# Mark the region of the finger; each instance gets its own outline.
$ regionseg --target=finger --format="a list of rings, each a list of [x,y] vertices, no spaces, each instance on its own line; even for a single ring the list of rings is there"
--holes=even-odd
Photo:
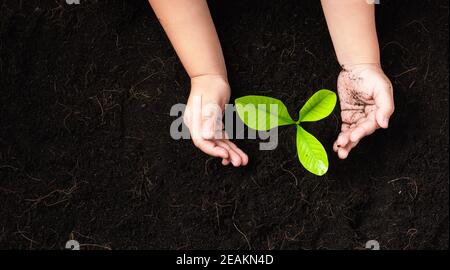
[[[339,148],[337,154],[338,152],[338,157],[341,159],[346,159],[348,156],[350,152],[358,143],[359,142],[350,142],[347,146]]]
[[[333,145],[333,151],[337,153],[340,147],[341,146],[339,146],[337,141],[335,141]]]
[[[389,124],[389,120],[394,111],[394,102],[391,82],[377,89],[375,89],[374,96],[375,103],[377,107],[376,116],[376,120],[379,126],[383,128],[387,128]]]
[[[228,144],[231,148],[232,149],[241,157],[242,163],[243,166],[247,165],[249,160],[248,155],[239,148],[232,142],[228,140],[224,140],[224,142]]]
[[[345,147],[348,143],[350,140],[349,136],[350,132],[350,130],[346,130],[348,131],[342,132],[340,133],[336,141],[337,147]]]
[[[244,166],[248,164],[249,158],[247,154],[238,147],[234,143],[229,140],[229,138],[228,134],[224,131],[222,131],[222,134],[223,138],[226,138],[222,141],[224,141],[234,150],[241,156],[243,163]]]
[[[350,135],[350,138],[351,142],[357,142],[361,140],[362,138],[371,134],[377,129],[380,128],[378,124],[375,120],[371,119],[367,119],[361,123],[356,126],[352,131]]]
[[[338,153],[338,157],[341,159],[346,159],[348,157],[349,151],[344,148],[339,148],[338,152],[336,153]]]
[[[224,148],[218,145],[217,145],[212,141],[205,140],[201,139],[196,139],[195,141],[194,139],[194,144],[201,150],[205,153],[211,156],[215,157],[219,157],[223,159],[225,159],[229,158],[229,152]]]
[[[225,141],[219,140],[215,142],[221,147],[227,150],[228,151],[230,160],[233,165],[233,166],[237,167],[241,165],[242,164],[242,160],[239,154],[232,149]]]
[[[342,135],[342,133],[347,132],[349,129],[350,131],[350,124],[346,123],[343,123],[341,126],[341,132],[338,137],[338,139],[334,142],[333,147],[333,151],[336,152],[337,152],[339,148],[339,144],[340,146],[343,141],[344,143],[343,139],[340,139],[340,138]]]
[[[222,164],[225,166],[229,165],[231,161],[229,157],[228,159],[224,159],[222,160]],[[224,137],[227,141],[229,138],[226,132],[225,131],[221,131],[223,132],[223,139]]]

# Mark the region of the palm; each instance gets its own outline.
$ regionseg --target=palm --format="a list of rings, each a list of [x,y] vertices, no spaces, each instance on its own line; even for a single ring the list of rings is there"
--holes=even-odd
[[[361,78],[354,78],[349,72],[343,71],[339,77],[338,84],[338,92],[340,99],[342,125],[341,130],[346,131],[350,129],[354,129],[357,125],[369,120],[375,121],[375,114],[376,106],[373,99],[373,94],[371,90],[372,86],[363,83]]]

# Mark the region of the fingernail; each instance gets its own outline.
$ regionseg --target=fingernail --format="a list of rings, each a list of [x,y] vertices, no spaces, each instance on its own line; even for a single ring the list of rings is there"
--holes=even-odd
[[[384,121],[386,128],[388,127],[389,123],[389,118],[385,117],[384,120]]]

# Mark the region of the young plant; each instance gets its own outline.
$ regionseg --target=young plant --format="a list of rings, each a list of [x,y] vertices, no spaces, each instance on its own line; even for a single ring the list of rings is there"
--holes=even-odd
[[[321,176],[327,172],[328,168],[328,159],[326,151],[320,142],[312,135],[301,127],[301,122],[314,122],[322,119],[331,114],[336,104],[337,98],[335,93],[329,90],[318,90],[304,105],[299,112],[299,118],[296,122],[291,118],[285,105],[279,100],[274,98],[263,96],[256,96],[252,95],[241,97],[235,100],[237,113],[242,121],[249,127],[256,130],[266,131],[279,126],[292,125],[296,125],[297,132],[296,135],[296,141],[297,151],[300,163],[309,171],[314,174]],[[269,106],[272,104],[277,106]],[[252,109],[254,113],[250,113]],[[271,109],[271,107],[278,110]]]

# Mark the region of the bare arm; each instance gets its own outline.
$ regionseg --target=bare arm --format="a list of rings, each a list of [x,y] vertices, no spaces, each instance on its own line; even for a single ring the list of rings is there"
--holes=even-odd
[[[183,117],[185,123],[189,128],[193,142],[202,151],[212,156],[222,158],[222,165],[231,164],[236,167],[248,164],[248,156],[234,144],[226,138],[221,124],[222,112],[230,96],[230,88],[228,84],[226,68],[221,46],[207,4],[206,0],[149,0],[149,1],[188,74],[191,79],[191,91]],[[216,105],[217,110],[208,110],[208,105]]]
[[[149,0],[150,3],[186,70],[191,78],[206,75],[221,75],[226,77],[226,69],[223,55],[219,40],[206,2],[206,0]]]
[[[322,5],[330,33],[339,63],[343,65],[363,64],[380,62],[380,56],[375,21],[375,15],[374,4],[368,4],[366,0],[322,0]]]

